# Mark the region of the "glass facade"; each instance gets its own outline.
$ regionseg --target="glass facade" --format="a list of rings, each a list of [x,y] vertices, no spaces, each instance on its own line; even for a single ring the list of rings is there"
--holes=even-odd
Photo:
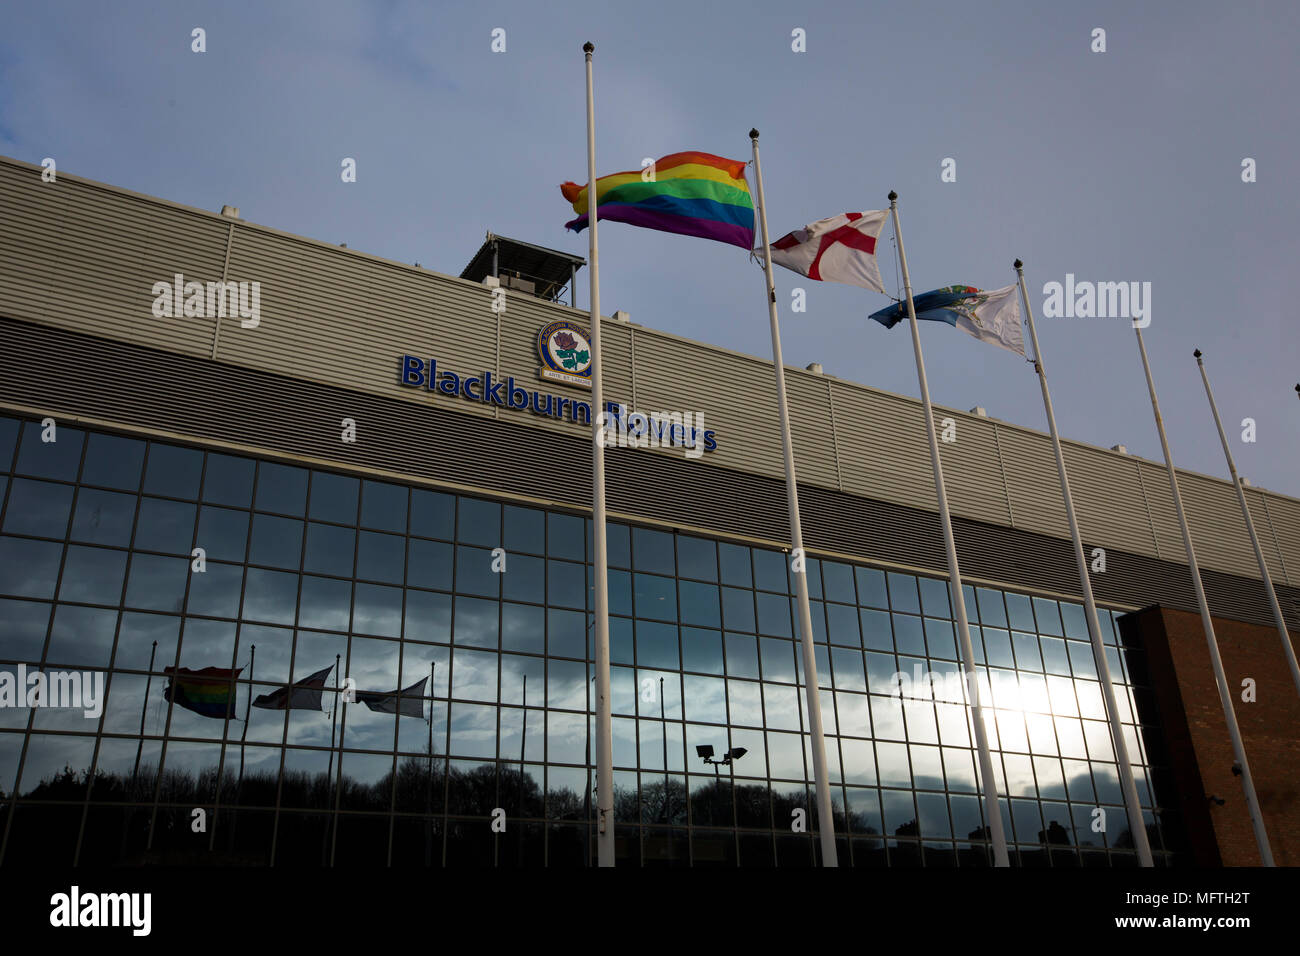
[[[0,708],[0,867],[43,862],[236,862],[314,865],[581,866],[594,857],[590,521],[576,515],[119,435],[0,418],[0,688],[16,689]],[[816,820],[792,585],[785,553],[686,534],[612,523],[609,528],[614,774],[618,856],[623,865],[809,866],[817,861]],[[898,690],[895,674],[951,678],[960,671],[945,580],[813,559],[808,571],[840,865],[988,866],[970,719],[963,704]],[[1081,606],[1009,591],[966,588],[975,652],[994,699],[988,724],[1013,862],[1023,865],[1134,865],[1100,688]],[[1145,725],[1142,651],[1119,645],[1112,612],[1102,610],[1108,661],[1157,861],[1169,860],[1150,774],[1158,729]],[[27,706],[26,689],[37,670],[80,674],[84,687],[105,686],[101,707]],[[745,751],[728,765],[706,764],[696,748]]]

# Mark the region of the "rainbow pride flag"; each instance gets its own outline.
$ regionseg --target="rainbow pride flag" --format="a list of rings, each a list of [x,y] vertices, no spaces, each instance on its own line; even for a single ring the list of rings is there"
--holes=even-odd
[[[208,667],[199,670],[165,667],[164,673],[170,680],[164,691],[164,698],[202,716],[219,719],[235,716],[235,680],[243,668],[235,669]]]
[[[617,221],[656,230],[710,239],[752,249],[754,234],[754,207],[744,172],[746,163],[702,152],[690,151],[667,155],[653,165],[653,179],[647,181],[642,170],[617,173],[597,178],[597,213],[599,219]],[[589,187],[566,182],[560,188],[578,216],[565,225],[578,233],[589,225]]]

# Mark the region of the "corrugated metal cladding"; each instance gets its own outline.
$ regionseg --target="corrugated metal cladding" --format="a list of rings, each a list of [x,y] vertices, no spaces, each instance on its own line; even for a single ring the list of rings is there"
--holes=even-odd
[[[590,443],[581,433],[548,434],[510,419],[477,420],[440,408],[425,408],[389,397],[361,394],[335,386],[0,318],[0,407],[24,407],[55,416],[82,417],[287,455],[299,456],[541,499],[581,509],[590,504]],[[775,541],[788,540],[784,481],[697,461],[614,448],[608,457],[608,500],[612,511],[665,523]],[[799,490],[809,548],[945,573],[945,562],[937,514],[808,484]],[[1047,535],[959,518],[954,523],[962,569],[967,576],[1029,589],[1077,594],[1078,582],[1070,543]],[[1197,607],[1185,566],[1111,548],[1106,573],[1093,576],[1099,601],[1136,606],[1158,603],[1194,611]],[[1205,584],[1215,615],[1271,624],[1260,581],[1206,570]],[[358,421],[358,443],[343,444],[339,425],[344,416]],[[1295,609],[1300,590],[1278,583],[1279,595],[1287,609]]]
[[[491,311],[491,293],[476,284],[59,173],[57,183],[42,183],[39,168],[0,156],[0,315],[220,362],[226,367],[288,376],[397,402],[413,415],[451,409],[464,418],[510,420],[527,431],[575,435],[577,426],[400,386],[397,361],[403,352],[438,358],[439,368],[475,375],[490,369],[537,387],[535,337],[541,325],[560,318],[584,322],[585,313],[509,291],[504,314]],[[780,479],[783,475],[771,362],[607,319],[603,323],[607,396],[649,412],[671,409],[701,413],[720,444],[706,461],[729,472]],[[931,513],[936,508],[929,455],[918,401],[791,368],[787,372],[800,483]],[[1068,534],[1050,442],[1042,433],[942,408],[957,423],[957,442],[942,447],[954,516],[1060,539]],[[1184,552],[1163,467],[1082,444],[1067,443],[1066,453],[1086,544],[1177,562]],[[1206,568],[1258,578],[1231,484],[1185,473],[1183,487],[1198,554]],[[151,288],[178,272],[195,281],[258,281],[261,285],[261,323],[245,330],[237,319],[153,318]],[[1252,489],[1252,510],[1272,571],[1281,582],[1300,586],[1300,500]],[[668,451],[641,450],[640,459],[672,459]],[[734,497],[726,487],[713,492],[719,499]]]

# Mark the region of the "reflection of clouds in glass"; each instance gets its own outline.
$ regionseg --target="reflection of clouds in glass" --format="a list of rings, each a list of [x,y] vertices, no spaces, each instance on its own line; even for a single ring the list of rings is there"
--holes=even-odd
[[[452,703],[450,748],[452,756],[492,758],[496,756],[496,708],[477,704]]]
[[[728,680],[727,687],[730,721],[734,725],[763,726],[762,694],[758,683],[750,681]],[[787,691],[791,688],[781,687],[780,691]]]
[[[455,648],[452,657],[452,694],[453,698],[483,701],[495,701],[497,697],[497,655],[494,653]]]
[[[549,762],[583,764],[586,759],[585,755],[587,740],[587,722],[582,714],[572,714],[550,713],[547,719],[547,758]]]

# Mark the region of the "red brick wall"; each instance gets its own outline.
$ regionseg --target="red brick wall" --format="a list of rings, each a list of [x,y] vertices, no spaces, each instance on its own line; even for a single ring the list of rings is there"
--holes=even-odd
[[[1234,754],[1210,662],[1210,654],[1199,614],[1155,606],[1124,617],[1124,634],[1134,634],[1146,652],[1151,682],[1194,862],[1202,865],[1259,866],[1261,862],[1240,779],[1232,773]],[[1300,866],[1300,701],[1276,628],[1214,618],[1214,629],[1275,862],[1278,866]],[[1241,701],[1243,679],[1255,680],[1255,703]],[[1208,803],[1210,794],[1225,799],[1223,807]]]

